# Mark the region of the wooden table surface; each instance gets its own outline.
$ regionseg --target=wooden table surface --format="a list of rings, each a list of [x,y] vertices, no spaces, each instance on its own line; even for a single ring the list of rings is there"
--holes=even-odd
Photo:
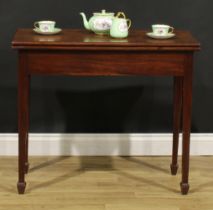
[[[190,32],[184,31],[176,31],[176,37],[166,40],[157,40],[147,37],[146,31],[142,30],[134,30],[130,31],[129,37],[125,39],[115,39],[108,36],[101,36],[85,30],[75,29],[64,29],[61,33],[57,35],[47,36],[37,34],[30,29],[18,29],[13,40],[12,44],[13,48],[18,49],[33,49],[37,48],[42,49],[74,49],[79,49],[83,48],[99,50],[100,49],[107,50],[107,49],[111,50],[113,47],[113,50],[119,49],[126,50],[166,50],[175,51],[180,50],[189,51],[200,50],[200,45],[196,39],[192,36]]]

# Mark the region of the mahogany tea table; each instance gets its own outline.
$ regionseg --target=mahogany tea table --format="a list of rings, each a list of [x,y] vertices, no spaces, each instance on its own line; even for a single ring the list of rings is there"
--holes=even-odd
[[[188,180],[189,174],[190,140],[192,101],[192,92],[193,62],[194,52],[200,50],[200,44],[192,36],[188,31],[176,31],[176,37],[166,40],[155,40],[147,37],[145,31],[139,30],[132,30],[128,38],[124,39],[115,39],[105,36],[98,36],[83,30],[73,29],[65,29],[61,34],[50,36],[44,36],[35,34],[31,29],[18,29],[12,42],[12,47],[18,51],[18,60],[19,64],[18,71],[18,121],[19,143],[19,175],[17,187],[19,194],[24,194],[26,185],[25,175],[28,171],[29,166],[28,159],[29,110],[30,77],[34,75],[53,75],[57,76],[61,75],[74,76],[154,76],[165,76],[173,77],[174,81],[173,144],[171,171],[172,175],[176,175],[178,167],[177,161],[178,157],[178,146],[181,121],[182,118],[183,147],[182,145],[182,180],[180,184],[182,194],[188,194],[189,186]]]

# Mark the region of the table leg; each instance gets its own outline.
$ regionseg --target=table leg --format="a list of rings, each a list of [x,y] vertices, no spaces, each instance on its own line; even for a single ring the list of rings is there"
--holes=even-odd
[[[18,122],[19,142],[19,165],[18,163],[19,171],[19,177],[17,186],[19,194],[23,194],[26,186],[25,177],[26,170],[28,166],[28,156],[27,151],[28,141],[29,115],[28,116],[29,108],[29,81],[30,79],[27,70],[27,63],[26,54],[23,52],[19,52],[19,60],[18,81]]]
[[[182,156],[182,182],[180,183],[181,189],[182,194],[187,194],[189,189],[188,176],[189,178],[189,168],[190,148],[190,142],[191,122],[192,101],[192,81],[193,61],[193,55],[189,54],[187,57],[185,65],[185,69],[183,85],[183,135]]]
[[[27,87],[25,91],[26,91],[26,98],[27,96],[26,101],[27,99],[26,104],[27,102],[26,109],[26,131],[25,146],[25,167],[24,171],[25,169],[25,174],[27,174],[29,170],[29,164],[28,155],[28,151],[29,143],[28,145],[29,139],[29,117],[30,111],[29,113],[30,101],[30,78],[29,74],[26,81],[26,85]]]
[[[172,162],[170,166],[172,175],[176,175],[177,174],[178,166],[178,155],[179,137],[181,120],[182,106],[183,85],[183,77],[174,77],[174,91],[173,96],[174,94],[173,104],[174,108],[173,115],[173,143],[172,158]]]

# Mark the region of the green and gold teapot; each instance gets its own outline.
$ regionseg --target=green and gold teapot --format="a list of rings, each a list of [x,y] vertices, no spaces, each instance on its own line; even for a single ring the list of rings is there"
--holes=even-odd
[[[84,27],[88,30],[90,30],[97,34],[102,35],[109,34],[110,32],[110,28],[111,28],[114,15],[114,13],[110,12],[106,12],[106,10],[103,10],[99,13],[93,13],[93,15],[89,20],[89,22],[86,17],[86,16],[82,11],[80,14],[83,18]]]

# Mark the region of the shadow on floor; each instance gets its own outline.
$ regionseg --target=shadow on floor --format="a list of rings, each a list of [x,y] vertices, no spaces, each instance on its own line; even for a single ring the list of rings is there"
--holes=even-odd
[[[64,174],[52,179],[45,182],[40,183],[36,185],[32,186],[25,191],[28,192],[28,193],[36,189],[43,188],[56,184],[71,178],[74,177],[78,176],[85,173],[85,172],[92,171],[112,171],[112,173],[117,174],[122,177],[124,177],[135,181],[141,183],[146,183],[147,185],[151,185],[160,188],[168,190],[168,191],[178,193],[179,191],[152,179],[148,179],[137,175],[132,174],[120,169],[115,168],[113,162],[113,158],[111,157],[88,157],[84,156],[86,157],[79,157],[79,168],[77,169],[71,170],[68,172]],[[142,167],[144,166],[154,170],[157,172],[166,173],[169,175],[169,171],[151,164],[144,161],[140,161],[133,158],[123,157],[120,158],[127,160],[138,164],[138,167]],[[45,166],[49,166],[65,159],[69,158],[71,157],[63,157],[62,159],[58,158],[59,159],[55,158],[47,162],[37,166],[33,168],[30,172],[39,170]]]

